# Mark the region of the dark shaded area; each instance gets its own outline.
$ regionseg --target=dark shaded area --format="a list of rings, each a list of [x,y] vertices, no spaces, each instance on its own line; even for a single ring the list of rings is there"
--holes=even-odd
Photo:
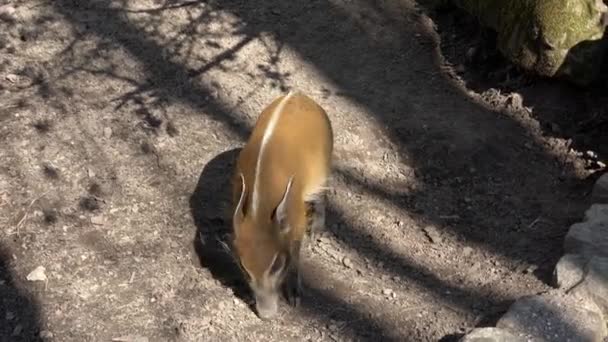
[[[100,206],[96,197],[90,196],[84,196],[86,197],[81,197],[79,201],[79,208],[84,211],[93,211],[97,210],[101,207]]]
[[[40,133],[49,133],[52,127],[52,123],[48,120],[47,120],[43,119],[45,120],[40,120],[35,122],[32,126]]]
[[[468,87],[482,93],[492,91],[503,93],[515,92],[521,94],[524,106],[533,108],[532,114],[541,124],[541,129],[544,135],[571,140],[568,146],[581,151],[591,150],[598,155],[584,155],[588,160],[588,168],[593,170],[602,169],[597,160],[608,160],[608,137],[605,133],[608,129],[608,57],[605,52],[608,47],[607,33],[600,41],[585,41],[572,48],[565,60],[573,59],[572,55],[580,55],[580,50],[588,50],[590,46],[604,50],[604,57],[596,81],[585,87],[578,86],[561,79],[549,79],[528,73],[510,62],[498,51],[496,44],[496,33],[480,24],[476,19],[465,11],[453,5],[445,5],[437,7],[427,3],[427,9],[437,24],[441,39],[441,51],[456,68]]]
[[[241,149],[237,148],[220,153],[205,165],[195,189],[190,199],[190,209],[197,229],[194,239],[194,247],[199,257],[199,261],[203,267],[208,269],[214,278],[221,281],[223,285],[233,289],[235,294],[247,303],[251,302],[250,295],[248,287],[240,273],[240,270],[230,254],[224,248],[219,241],[226,241],[227,235],[231,233],[229,209],[231,201],[231,195],[230,174],[233,170],[235,161]]]
[[[21,289],[20,282],[14,279],[10,261],[13,255],[7,247],[0,245],[0,315],[2,315],[0,321],[0,341],[25,342],[42,341],[39,336],[40,332],[40,321],[38,305],[31,295]]]
[[[49,178],[55,180],[59,179],[59,171],[53,166],[47,163],[46,163],[42,165],[42,170],[44,175]]]

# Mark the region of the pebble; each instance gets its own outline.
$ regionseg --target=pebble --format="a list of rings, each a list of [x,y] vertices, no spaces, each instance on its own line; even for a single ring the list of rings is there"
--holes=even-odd
[[[47,279],[45,272],[46,270],[44,266],[38,266],[31,272],[25,278],[29,281],[46,281]]]
[[[435,227],[431,226],[427,226],[423,229],[430,241],[430,242],[435,243],[440,243],[442,240],[440,234]]]
[[[18,80],[18,76],[14,74],[9,74],[5,76],[5,79],[10,82],[12,83],[16,83]]]
[[[519,109],[523,108],[523,97],[519,94],[514,92],[514,93],[511,94],[508,99],[508,103],[515,109]]]
[[[52,338],[54,337],[53,333],[47,330],[42,330],[39,335],[41,339],[42,337],[43,339],[48,338]]]
[[[394,291],[388,288],[384,289],[382,292],[383,294],[388,296],[392,294],[393,292]]]
[[[0,16],[9,16],[14,19],[13,16],[15,14],[16,10],[14,6],[7,4],[0,6]]]
[[[538,266],[536,265],[531,265],[525,269],[524,273],[532,273],[538,269]]]
[[[21,333],[23,329],[23,326],[20,324],[18,324],[14,329],[12,333],[12,336],[19,336]]]
[[[115,338],[112,339],[113,342],[148,342],[149,340],[147,337],[138,335],[128,335],[124,336]]]
[[[105,127],[103,130],[103,134],[106,139],[109,139],[112,135],[112,129],[109,127]]]
[[[344,257],[342,261],[342,263],[343,263],[345,267],[350,268],[354,267],[353,266],[352,262],[348,257]]]
[[[473,250],[472,248],[467,246],[468,247],[464,247],[462,251],[463,256],[466,257],[470,256],[472,254]]]
[[[102,215],[98,215],[96,216],[92,216],[90,220],[92,224],[97,225],[103,225],[104,223],[104,217]]]

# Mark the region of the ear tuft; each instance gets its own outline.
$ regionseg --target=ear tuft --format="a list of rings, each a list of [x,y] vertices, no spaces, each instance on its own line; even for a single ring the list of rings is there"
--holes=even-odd
[[[244,218],[244,214],[243,207],[246,195],[246,186],[244,176],[242,173],[239,173],[239,178],[241,182],[241,191],[238,202],[235,208],[233,215],[233,226],[234,224],[236,230],[235,233],[238,233],[238,225],[242,222]]]
[[[287,219],[288,199],[291,192],[294,179],[294,176],[291,176],[288,181],[285,191],[279,203],[273,212],[272,216],[272,220],[278,225],[281,233],[287,233],[290,229]]]

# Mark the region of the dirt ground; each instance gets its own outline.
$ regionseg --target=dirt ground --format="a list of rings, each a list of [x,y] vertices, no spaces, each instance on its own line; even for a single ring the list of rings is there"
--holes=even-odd
[[[435,12],[410,0],[376,2],[360,0],[305,1],[185,0],[31,0],[6,2],[0,15],[0,341],[141,341],[140,336],[152,341],[453,341],[474,327],[489,325],[519,296],[546,291],[569,225],[581,218],[593,179],[597,178],[605,160],[606,98],[600,91],[578,90],[559,82],[533,79],[507,67],[477,40],[479,29],[454,10]],[[308,93],[328,111],[335,131],[335,170],[332,177],[326,230],[305,255],[305,292],[300,309],[282,303],[282,316],[271,323],[259,320],[249,305],[252,299],[229,256],[221,252],[216,239],[228,232],[227,178],[235,156],[264,105],[291,88]],[[40,265],[45,268],[46,281],[27,281],[26,276]]]

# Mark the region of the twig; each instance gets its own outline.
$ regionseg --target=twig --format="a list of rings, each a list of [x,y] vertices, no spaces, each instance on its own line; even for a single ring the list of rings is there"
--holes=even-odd
[[[527,228],[529,229],[531,228],[539,222],[541,221],[541,216],[538,217],[529,224]]]
[[[19,232],[21,227],[25,222],[28,217],[28,212],[35,202],[50,192],[52,190],[48,190],[48,191],[39,196],[31,201],[29,205],[26,207],[24,215],[21,219],[17,224],[16,226],[16,230],[15,234],[18,236],[19,236]]]

